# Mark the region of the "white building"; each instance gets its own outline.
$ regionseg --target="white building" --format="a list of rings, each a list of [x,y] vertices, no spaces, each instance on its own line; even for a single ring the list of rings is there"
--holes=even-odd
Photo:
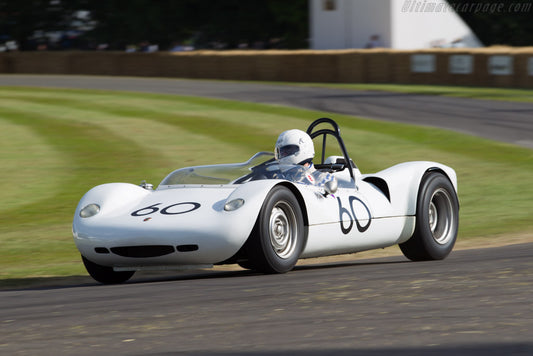
[[[337,49],[379,47],[410,50],[437,47],[449,47],[453,46],[470,47],[479,47],[483,45],[471,30],[454,10],[452,6],[445,0],[309,0],[311,41],[310,48],[315,49]],[[369,43],[374,36],[374,44]]]

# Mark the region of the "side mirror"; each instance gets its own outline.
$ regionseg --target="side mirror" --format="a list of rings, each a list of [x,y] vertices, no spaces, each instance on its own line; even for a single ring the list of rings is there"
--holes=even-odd
[[[147,183],[146,180],[143,180],[139,186],[147,190],[153,190],[153,184]]]
[[[336,179],[334,179],[325,183],[324,188],[326,193],[327,194],[325,195],[337,193],[336,192],[338,188],[338,184]]]

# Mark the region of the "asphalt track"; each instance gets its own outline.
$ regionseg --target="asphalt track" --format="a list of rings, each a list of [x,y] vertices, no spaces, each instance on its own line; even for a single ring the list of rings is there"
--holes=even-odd
[[[246,271],[189,273],[172,277],[139,277],[124,285],[104,286],[89,283],[37,289],[0,292],[0,355],[166,355],[183,354],[206,355],[392,355],[533,355],[533,310],[531,299],[533,280],[533,243],[488,249],[455,251],[444,261],[410,262],[401,256],[359,261],[302,266],[289,273],[281,275],[261,275]]]
[[[0,355],[87,355],[102,354],[153,355],[189,354],[220,355],[449,355],[533,355],[533,243],[487,249],[455,251],[443,261],[413,263],[400,256],[376,259],[300,266],[285,275],[261,275],[246,271],[204,271],[159,275],[140,274],[129,283],[115,286],[100,286],[87,279],[80,282],[40,288],[0,291]],[[455,119],[457,126],[449,128],[528,146],[532,136],[532,105],[411,95],[268,86],[260,90],[261,85],[202,81],[40,76],[0,76],[0,85],[21,85],[134,90],[227,98],[298,106],[390,120],[402,119],[408,122],[444,127]],[[509,123],[505,128],[495,125],[489,112],[496,112]],[[450,116],[448,121],[432,121],[433,114],[441,118]],[[380,116],[378,110],[383,109],[392,116]]]
[[[112,77],[31,75],[0,75],[0,85],[17,85],[76,88],[122,90],[210,97],[299,107],[333,113],[338,113],[363,117],[445,128],[473,135],[533,148],[533,103],[525,103],[483,100],[373,91],[359,91],[269,84],[241,83],[222,81]]]

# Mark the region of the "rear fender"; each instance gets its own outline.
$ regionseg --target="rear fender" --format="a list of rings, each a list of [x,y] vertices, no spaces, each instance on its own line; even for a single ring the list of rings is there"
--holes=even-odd
[[[457,193],[457,176],[454,170],[450,167],[439,163],[426,161],[415,161],[402,163],[368,176],[378,177],[386,181],[390,192],[390,200],[394,213],[400,215],[416,215],[416,210],[419,186],[425,173],[429,171],[435,171],[440,172],[448,178]]]

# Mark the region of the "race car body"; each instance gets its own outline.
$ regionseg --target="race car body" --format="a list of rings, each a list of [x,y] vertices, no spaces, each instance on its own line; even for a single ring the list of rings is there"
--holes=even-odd
[[[323,186],[297,183],[289,177],[306,174],[302,167],[279,164],[270,153],[260,152],[244,163],[189,167],[177,170],[168,175],[155,190],[148,184],[113,183],[97,186],[85,194],[79,203],[74,216],[73,231],[74,239],[89,273],[97,280],[104,283],[124,282],[137,270],[148,269],[196,267],[224,263],[237,263],[244,267],[270,273],[282,273],[291,270],[299,258],[304,258],[356,252],[399,244],[406,256],[413,260],[441,259],[447,256],[455,243],[458,224],[457,178],[453,168],[434,162],[409,162],[400,164],[374,174],[362,175],[348,155],[336,123],[330,119],[318,119],[309,127],[308,134],[314,138],[327,137],[335,137],[343,155],[325,157],[324,151],[316,168],[334,176],[334,183]],[[321,124],[331,125],[333,129],[314,129]]]

